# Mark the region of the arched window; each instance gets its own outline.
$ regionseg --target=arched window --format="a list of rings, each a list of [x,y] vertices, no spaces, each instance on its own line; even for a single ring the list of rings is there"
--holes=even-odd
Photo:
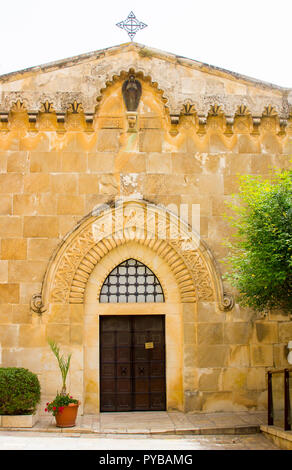
[[[132,258],[123,262],[113,269],[104,282],[100,294],[99,302],[104,303],[133,303],[137,302],[141,303],[148,302],[164,302],[164,296],[162,288],[158,279],[150,269],[142,263]]]

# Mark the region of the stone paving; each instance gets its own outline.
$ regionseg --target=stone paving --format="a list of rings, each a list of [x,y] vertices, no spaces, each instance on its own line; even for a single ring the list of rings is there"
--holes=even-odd
[[[73,434],[51,433],[50,434],[33,432],[31,433],[22,432],[0,431],[0,450],[92,450],[98,451],[101,450],[111,451],[120,450],[138,450],[142,451],[155,450],[187,450],[191,451],[204,450],[280,450],[277,446],[259,433],[250,435],[212,435],[208,436],[180,435],[154,435],[146,434],[133,436],[123,434],[107,435],[107,437],[102,437],[96,434]]]
[[[75,428],[57,428],[55,424],[55,418],[51,416],[40,417],[38,422],[32,428],[26,430],[28,431],[74,433],[85,434],[83,433],[114,434],[220,434],[243,434],[259,432],[260,425],[267,424],[267,412],[207,413],[198,413],[194,414],[190,413],[174,412],[133,412],[129,413],[101,413],[97,415],[88,415],[78,416]]]
[[[76,426],[72,428],[57,428],[55,424],[55,418],[51,416],[40,417],[38,421],[33,428],[23,429],[0,429],[0,450],[30,450],[72,449],[85,450],[174,450],[280,450],[275,444],[260,433],[260,426],[267,424],[267,412],[209,413],[153,412],[133,412],[131,413],[102,413],[98,415],[90,415],[78,416]]]

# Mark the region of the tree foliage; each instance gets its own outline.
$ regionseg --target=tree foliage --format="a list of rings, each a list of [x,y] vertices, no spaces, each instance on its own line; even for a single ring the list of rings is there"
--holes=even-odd
[[[230,255],[225,259],[231,268],[225,277],[238,291],[238,300],[241,305],[250,307],[257,311],[262,311],[275,308],[287,313],[292,313],[292,171],[276,171],[270,180],[264,180],[260,177],[248,175],[240,176],[240,188],[239,193],[229,205],[235,214],[228,218],[232,227],[236,229],[231,241],[227,244],[230,249]]]

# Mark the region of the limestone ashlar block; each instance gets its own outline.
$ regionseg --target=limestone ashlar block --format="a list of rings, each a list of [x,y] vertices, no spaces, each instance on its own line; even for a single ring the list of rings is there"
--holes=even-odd
[[[12,323],[16,324],[20,324],[25,323],[23,324],[31,323],[32,319],[32,317],[29,304],[25,304],[21,305],[22,304],[15,304],[17,305],[13,305],[12,310],[13,311],[12,316]]]
[[[195,344],[197,340],[196,336],[197,336],[196,328],[195,323],[185,323],[184,326],[184,342],[186,345],[191,344]]]
[[[119,149],[119,143],[120,131],[117,129],[100,129],[98,133],[97,148],[98,152],[117,152]]]
[[[70,326],[67,324],[54,323],[50,323],[47,325],[46,334],[47,338],[49,338],[53,340],[61,345],[69,345],[70,343]]]
[[[0,216],[0,237],[6,238],[21,237],[22,235],[22,221],[21,217],[15,216]]]
[[[69,194],[76,195],[78,191],[78,176],[79,175],[75,174],[59,173],[61,174],[54,174],[50,175],[51,177],[51,193],[60,194]]]
[[[56,212],[57,202],[57,198],[55,194],[44,193],[46,194],[26,194],[14,195],[13,202],[13,213],[17,215],[54,215]]]
[[[202,410],[205,412],[235,411],[233,403],[233,393],[228,391],[210,392],[205,392],[205,390],[202,394]]]
[[[277,344],[274,344],[273,346],[274,362],[274,366],[277,368],[291,367],[291,365],[289,364],[287,359],[288,353],[287,343],[282,343]]]
[[[197,352],[198,358],[198,367],[203,368],[213,367],[212,368],[227,366],[229,355],[229,347],[226,345],[200,345]]]
[[[63,195],[59,195],[58,198],[57,213],[63,215],[83,215],[84,213],[84,209],[85,201],[84,196]]]
[[[70,311],[70,322],[73,323],[82,324],[83,322],[84,312],[84,308],[83,304],[71,304],[69,305]]]
[[[51,175],[46,173],[32,173],[24,175],[24,192],[25,194],[32,193],[46,193],[50,191],[51,178],[55,177],[55,175]]]
[[[147,154],[146,161],[146,169],[147,173],[152,174],[171,174],[172,172],[172,161],[173,157],[171,154],[165,153],[160,153],[152,152]]]
[[[13,199],[12,195],[0,195],[0,215],[8,215],[12,214],[12,203]]]
[[[0,324],[8,324],[12,323],[12,305],[11,303],[3,304],[5,303],[0,303]]]
[[[291,321],[289,322],[279,322],[279,342],[281,343],[290,342],[288,341],[292,340],[292,323]]]
[[[70,320],[70,305],[66,304],[65,305],[61,304],[51,304],[48,319],[48,323],[52,323],[56,324],[60,323],[61,324],[69,324]]]
[[[215,302],[205,302],[199,301],[198,304],[198,321],[201,322],[212,322],[214,323],[221,322],[225,321],[226,314],[218,309],[218,308]]]
[[[26,259],[27,251],[27,242],[25,239],[11,238],[9,239],[2,239],[1,244],[1,259],[10,260],[14,259],[15,260],[22,260]]]
[[[99,187],[100,177],[97,175],[90,175],[86,174],[88,175],[80,175],[79,178],[79,186],[78,184],[79,190],[79,194],[94,194],[99,193]]]
[[[256,322],[255,325],[255,341],[261,343],[277,343],[278,341],[278,324],[275,322]]]
[[[73,152],[62,152],[61,155],[61,171],[66,172],[70,172],[82,173],[87,171],[87,154],[85,153]]]
[[[45,261],[17,260],[10,260],[8,268],[8,276],[9,282],[41,282],[46,268],[47,263]]]
[[[212,344],[210,345],[217,344],[222,344],[223,342],[223,324],[221,323],[199,323],[198,326],[198,343],[199,345],[203,344],[205,345]]]
[[[47,344],[45,333],[46,333],[46,325],[20,324],[19,327],[19,347],[28,348],[36,348],[45,347]]]
[[[15,193],[19,193],[22,191],[23,185],[23,175],[19,173],[8,173],[4,174],[0,174],[0,193],[5,194]]]
[[[237,390],[246,389],[247,374],[248,370],[244,368],[228,368],[222,371],[222,379],[221,377],[222,385],[222,390],[227,391],[232,391]]]
[[[163,135],[164,131],[156,129],[143,129],[139,134],[139,150],[142,152],[161,152],[162,150],[162,145]]]
[[[53,238],[58,237],[58,217],[54,216],[24,216],[23,229],[24,237],[28,238],[35,237],[42,237]]]
[[[246,322],[232,322],[230,323],[225,323],[224,326],[224,343],[229,344],[248,344],[252,332],[250,323]]]
[[[240,154],[247,154],[260,153],[261,150],[259,141],[255,139],[248,135],[238,135],[237,147]]]
[[[263,345],[259,346],[255,345],[250,345],[251,351],[251,365],[254,366],[273,366],[273,346],[271,345]]]
[[[4,151],[5,152],[0,152],[0,173],[6,173],[7,171],[7,161],[9,153]]]
[[[272,159],[271,155],[263,153],[259,154],[261,155],[252,155],[251,158],[251,172],[252,174],[256,174],[265,175],[269,173],[272,167]]]
[[[172,159],[172,169],[174,174],[198,174],[198,175],[202,174],[204,168],[202,163],[195,153],[175,153],[171,155]]]
[[[114,171],[120,173],[146,173],[146,158],[145,153],[120,152],[116,157],[115,162]]]
[[[198,370],[199,374],[198,386],[199,390],[206,391],[218,391],[219,385],[219,378],[221,373],[221,369],[215,369],[209,368],[207,369],[200,369]]]
[[[0,304],[13,303],[18,303],[19,301],[19,284],[17,283],[7,283],[3,284],[0,284]]]
[[[0,263],[0,281],[1,283],[5,283],[8,282],[8,261],[4,260],[1,260]]]
[[[202,194],[223,194],[223,176],[219,174],[210,174],[208,175],[199,175],[198,178],[198,183],[199,193]]]
[[[88,153],[88,169],[89,173],[100,173],[98,174],[112,173],[114,172],[115,164],[115,159],[116,157],[114,153],[107,153],[106,158],[103,152],[97,152],[95,153]]]
[[[7,156],[7,172],[22,173],[26,172],[28,168],[28,153],[25,151],[19,151],[17,152],[10,152]]]
[[[247,389],[250,390],[265,390],[267,387],[267,382],[266,371],[264,367],[257,367],[255,368],[251,368],[248,370],[247,377]]]
[[[231,345],[230,348],[230,356],[228,365],[231,367],[237,367],[241,366],[244,367],[248,367],[250,364],[250,349],[249,345]]]
[[[18,346],[18,329],[19,329],[18,325],[7,325],[1,324],[0,327],[0,343],[2,348],[13,348]],[[4,356],[3,359],[4,361]]]
[[[240,182],[238,177],[234,175],[224,175],[224,195],[231,195],[234,193],[238,193],[239,191]]]
[[[36,424],[38,420],[38,416],[36,414],[34,415],[18,415],[11,416],[7,415],[3,415],[1,421],[0,426],[3,428],[31,428]]]
[[[38,172],[36,173],[42,173],[61,172],[61,155],[57,152],[52,151],[50,152],[29,152],[30,164],[30,173]]]
[[[80,219],[80,216],[72,215],[59,215],[58,219],[59,223],[59,236],[62,237],[66,235],[69,231],[73,230]]]
[[[59,241],[57,238],[48,239],[46,238],[32,238],[28,239],[27,256],[28,259],[37,260],[44,260],[48,261],[52,255]]]
[[[79,324],[75,325],[71,325],[70,328],[70,344],[76,345],[82,345],[83,343],[83,326]]]
[[[261,143],[261,148],[263,153],[277,154],[281,154],[283,150],[283,146],[281,141],[279,137],[271,134],[267,134],[263,136]]]

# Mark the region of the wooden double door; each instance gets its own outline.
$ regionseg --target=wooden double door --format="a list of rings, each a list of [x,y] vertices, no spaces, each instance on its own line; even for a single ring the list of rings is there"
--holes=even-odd
[[[158,411],[166,409],[165,351],[165,319],[163,315],[145,315],[133,316],[122,315],[118,316],[100,316],[100,408],[101,412],[128,411]]]

